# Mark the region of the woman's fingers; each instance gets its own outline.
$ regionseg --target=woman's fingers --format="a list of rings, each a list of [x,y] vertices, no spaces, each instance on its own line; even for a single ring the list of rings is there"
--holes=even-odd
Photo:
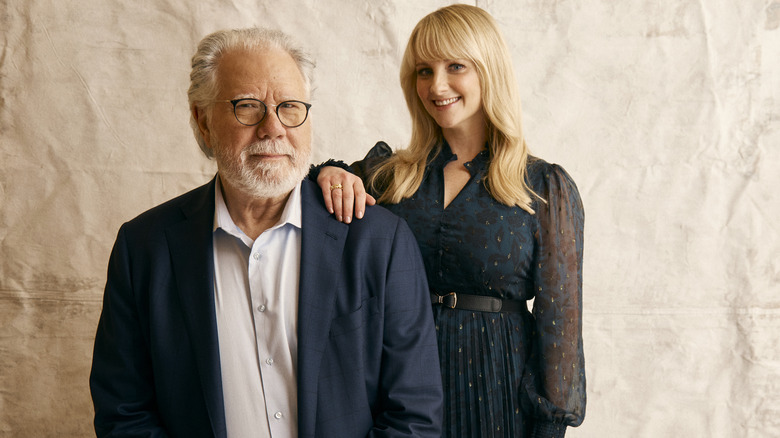
[[[336,216],[337,220],[348,223],[355,217],[359,219],[363,217],[366,204],[373,205],[377,202],[372,196],[366,193],[362,180],[358,177],[338,167],[326,166],[321,169],[317,179],[318,184],[322,191],[327,210]]]

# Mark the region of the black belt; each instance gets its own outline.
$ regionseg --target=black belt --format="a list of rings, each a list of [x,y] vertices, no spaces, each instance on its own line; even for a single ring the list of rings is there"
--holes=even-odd
[[[520,300],[503,300],[499,298],[478,295],[451,292],[444,295],[439,295],[435,293],[431,293],[431,300],[433,304],[439,304],[452,309],[458,309],[485,312],[529,312],[525,301]]]

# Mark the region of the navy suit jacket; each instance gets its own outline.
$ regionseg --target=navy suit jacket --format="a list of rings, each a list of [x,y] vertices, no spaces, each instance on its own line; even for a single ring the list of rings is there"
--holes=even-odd
[[[406,223],[379,206],[370,208],[363,219],[348,225],[339,222],[326,212],[318,186],[304,180],[302,188],[302,248],[299,296],[297,385],[299,437],[441,436],[442,391],[437,348],[425,274],[417,244]],[[98,436],[193,437],[226,437],[214,299],[213,236],[215,180],[142,214],[121,226],[109,262],[103,307],[96,335],[90,384],[95,410],[95,427]]]

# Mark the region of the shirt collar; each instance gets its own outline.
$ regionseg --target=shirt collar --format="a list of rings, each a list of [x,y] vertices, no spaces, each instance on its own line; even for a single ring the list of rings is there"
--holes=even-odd
[[[216,179],[215,196],[215,210],[213,227],[213,231],[220,229],[231,235],[240,239],[246,244],[251,247],[253,242],[235,223],[229,213],[222,192],[221,180],[218,175]],[[302,182],[298,182],[288,198],[281,216],[278,222],[268,230],[276,229],[289,224],[301,230],[302,224],[301,187]]]

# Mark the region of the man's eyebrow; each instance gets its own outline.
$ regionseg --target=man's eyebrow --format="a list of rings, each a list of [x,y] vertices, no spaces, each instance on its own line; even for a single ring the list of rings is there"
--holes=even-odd
[[[257,99],[259,98],[255,95],[250,93],[250,94],[245,93],[243,94],[235,95],[231,100],[241,99],[248,98],[252,98]]]

